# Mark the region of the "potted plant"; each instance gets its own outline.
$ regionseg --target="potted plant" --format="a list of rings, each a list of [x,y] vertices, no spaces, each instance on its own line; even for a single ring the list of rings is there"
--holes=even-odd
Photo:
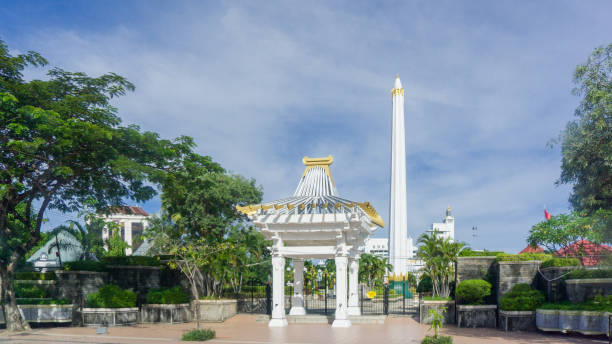
[[[95,326],[103,325],[112,326],[117,326],[137,323],[138,319],[138,309],[136,306],[136,294],[131,291],[122,289],[115,285],[104,285],[98,292],[87,295],[87,307],[81,310],[84,325]]]
[[[510,291],[500,298],[500,304],[499,321],[500,327],[506,331],[513,331],[517,330],[524,331],[531,331],[535,330],[535,310],[545,301],[545,297],[541,291],[531,289],[527,283],[521,283],[515,285]]]
[[[431,321],[430,329],[428,330],[433,330],[434,334],[433,336],[426,336],[421,342],[421,344],[452,344],[452,337],[448,336],[439,336],[439,329],[442,328],[444,321],[444,313],[446,312],[446,308],[441,308],[440,310],[436,309],[430,309],[429,314],[432,320]]]
[[[496,327],[496,315],[497,305],[484,305],[485,298],[491,295],[491,284],[484,280],[480,279],[464,280],[457,286],[456,291],[457,302],[458,318],[458,327]]]

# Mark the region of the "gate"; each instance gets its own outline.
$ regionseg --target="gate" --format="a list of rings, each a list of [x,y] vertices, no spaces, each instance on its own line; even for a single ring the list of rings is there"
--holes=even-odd
[[[419,308],[419,302],[418,295],[413,295],[410,291],[407,283],[398,283],[391,288],[388,284],[381,287],[376,287],[370,290],[364,285],[360,285],[360,295],[359,299],[361,315],[387,315],[391,314],[398,315],[405,315],[409,316],[418,314]]]
[[[304,291],[304,306],[307,314],[317,314],[330,315],[334,314],[336,306],[336,300],[334,292],[328,288],[327,281],[323,279],[323,284],[318,286],[314,289],[310,288],[306,288]]]
[[[235,298],[237,301],[237,311],[240,313],[271,314],[272,302],[271,288],[269,284],[260,284],[255,281],[250,281],[245,285],[243,286],[241,292],[237,293],[225,293],[225,297]]]

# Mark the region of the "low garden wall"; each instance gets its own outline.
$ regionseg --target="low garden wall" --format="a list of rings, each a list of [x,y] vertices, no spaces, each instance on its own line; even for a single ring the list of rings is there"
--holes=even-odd
[[[505,331],[536,331],[536,325],[535,312],[531,311],[505,311],[499,310],[499,320],[498,322],[499,328]]]
[[[445,324],[455,324],[455,301],[451,300],[447,301],[421,300],[419,307],[420,308],[419,315],[419,322],[423,324],[431,324],[432,318],[428,311],[431,309],[436,309],[440,312],[442,308],[446,308],[444,320]]]
[[[569,272],[580,267],[577,266],[563,266],[561,267],[549,267],[540,269],[541,274],[537,274],[536,283],[537,289],[541,290],[545,294],[547,302],[556,302],[567,299],[567,295],[563,276]]]
[[[232,300],[229,299],[225,300],[198,300],[200,311],[200,317],[202,321],[215,322],[222,322],[231,317],[237,314],[237,300]],[[194,314],[195,314],[195,303],[193,306]]]
[[[132,308],[82,308],[80,312],[84,326],[119,326],[130,325],[138,323],[139,308],[136,307]]]
[[[177,323],[188,322],[192,320],[193,316],[192,310],[190,304],[143,304],[141,307],[141,323]]]
[[[73,316],[73,305],[68,304],[66,305],[18,305],[20,312],[26,321],[30,323],[68,323],[72,322]],[[0,307],[0,324],[4,324],[5,322],[3,310]]]
[[[537,328],[543,331],[549,331],[562,332],[569,331],[578,332],[587,335],[600,335],[608,333],[609,317],[612,313],[592,311],[553,310],[538,309],[536,312],[536,324]]]
[[[497,305],[459,305],[457,308],[457,327],[476,328],[482,327],[489,328],[496,328],[497,312]]]
[[[116,285],[123,289],[130,289],[137,293],[139,303],[145,303],[146,294],[148,290],[158,288],[162,285],[160,284],[161,268],[154,266],[108,266],[108,283]]]
[[[612,295],[612,278],[595,278],[591,279],[571,279],[565,280],[565,286],[567,293],[567,297],[569,301],[576,303],[584,302],[595,297],[597,295],[605,296]]]

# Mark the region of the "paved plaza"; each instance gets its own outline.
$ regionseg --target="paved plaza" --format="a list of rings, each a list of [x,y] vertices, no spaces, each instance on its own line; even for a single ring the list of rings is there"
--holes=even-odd
[[[344,344],[367,343],[385,344],[404,343],[419,343],[426,333],[428,327],[420,324],[408,317],[389,317],[383,325],[356,324],[349,328],[333,328],[325,324],[292,324],[283,328],[269,328],[266,322],[256,322],[257,316],[240,314],[223,323],[208,323],[203,326],[213,328],[217,333],[217,338],[206,343],[227,343],[244,344],[277,343],[305,344],[310,343],[340,343]],[[195,327],[194,323],[187,324],[163,325],[141,325],[130,327],[111,327],[106,335],[96,335],[96,328],[74,327],[46,328],[35,329],[32,333],[10,335],[4,330],[0,330],[0,343],[180,343],[181,334]],[[508,343],[608,343],[604,338],[595,339],[581,336],[553,335],[538,333],[528,333],[504,332],[493,329],[459,329],[451,325],[441,332],[453,336],[454,344],[489,343],[501,344]]]

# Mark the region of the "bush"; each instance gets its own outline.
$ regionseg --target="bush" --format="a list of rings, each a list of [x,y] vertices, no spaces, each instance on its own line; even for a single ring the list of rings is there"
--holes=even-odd
[[[200,330],[194,329],[194,330],[187,332],[182,335],[182,340],[185,341],[204,341],[209,340],[215,338],[216,334],[215,330],[209,329],[204,329]]]
[[[64,271],[84,271],[103,272],[107,271],[106,266],[104,263],[93,261],[88,260],[79,261],[69,262],[64,263]]]
[[[604,297],[599,295],[592,300],[586,302],[580,303],[573,303],[566,301],[555,303],[545,303],[538,308],[542,309],[561,310],[591,311],[608,312],[612,312],[612,295]]]
[[[425,296],[424,295],[423,300],[428,301],[450,301],[453,299],[449,297],[433,296]]]
[[[529,285],[525,283],[521,283],[514,286],[510,291],[500,298],[500,309],[506,311],[534,311],[544,303],[545,297],[540,291],[531,289]]]
[[[439,337],[426,336],[421,342],[421,344],[453,344],[452,337],[448,336],[437,336]]]
[[[111,266],[160,266],[160,262],[158,257],[141,256],[108,256],[106,257],[102,257],[100,260],[101,263]]]
[[[428,275],[423,275],[417,286],[417,292],[421,293],[430,292],[432,291],[433,287],[431,277]]]
[[[483,304],[485,298],[491,294],[491,284],[485,280],[477,279],[467,280],[463,281],[457,286],[456,293],[457,299],[460,304],[467,304],[472,305]]]
[[[582,269],[578,269],[570,272],[566,275],[566,279],[579,279],[600,278],[612,278],[612,269],[596,269],[592,270]]]
[[[496,260],[497,262],[502,261],[546,261],[552,259],[552,255],[543,253],[524,253],[522,254],[498,254]]]
[[[175,287],[167,289],[168,288],[154,289],[149,290],[146,296],[146,302],[149,304],[180,304],[189,303],[191,297],[185,291],[178,286]]]
[[[46,289],[42,289],[34,285],[25,285],[20,283],[20,284],[15,285],[15,292],[17,298],[45,298],[48,296],[48,292]]]
[[[541,268],[555,267],[574,266],[579,266],[581,265],[580,261],[576,258],[560,258],[556,257],[545,261],[541,264]]]
[[[30,298],[19,298],[21,299],[17,299],[17,304],[22,305],[62,305],[71,304],[70,300],[64,299],[50,299]]]
[[[133,291],[124,290],[115,285],[105,285],[96,293],[89,294],[87,298],[87,307],[94,308],[125,308],[136,307],[136,295]]]
[[[15,275],[15,280],[55,280],[56,276],[54,272],[47,272],[43,273],[39,272],[17,272]]]
[[[468,248],[463,250],[459,253],[459,257],[483,256],[497,256],[501,254],[506,254],[505,252],[499,251],[486,251],[488,250],[480,251],[475,251]]]

